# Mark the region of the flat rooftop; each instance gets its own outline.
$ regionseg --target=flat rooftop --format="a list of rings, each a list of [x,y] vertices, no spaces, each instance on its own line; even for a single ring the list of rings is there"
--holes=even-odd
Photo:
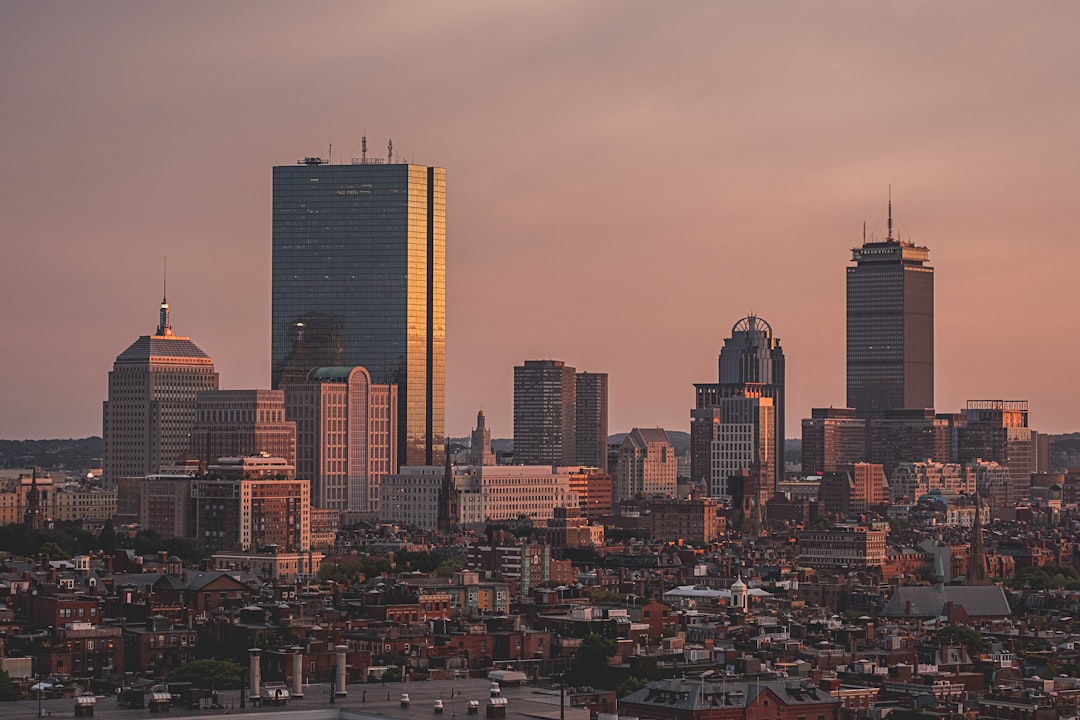
[[[151,713],[148,708],[132,709],[122,707],[115,698],[98,696],[93,718],[111,720],[133,720],[150,717],[210,717],[240,715],[251,719],[267,717],[276,720],[414,720],[436,718],[433,707],[435,699],[442,699],[445,707],[442,717],[448,720],[466,719],[468,700],[480,701],[479,719],[483,720],[491,682],[486,679],[463,679],[386,683],[361,683],[347,686],[348,695],[330,704],[329,685],[324,682],[305,686],[305,698],[293,700],[283,707],[239,707],[240,691],[224,691],[224,709],[191,710],[173,706],[168,713]],[[502,697],[508,698],[506,718],[532,718],[536,720],[559,720],[560,690],[544,681],[541,685],[502,686]],[[32,699],[5,703],[0,708],[0,712],[6,720],[38,718],[38,700]],[[46,718],[74,718],[74,698],[41,701]],[[566,706],[566,720],[589,720],[588,710]],[[409,708],[400,708],[400,695],[408,692],[411,701]]]

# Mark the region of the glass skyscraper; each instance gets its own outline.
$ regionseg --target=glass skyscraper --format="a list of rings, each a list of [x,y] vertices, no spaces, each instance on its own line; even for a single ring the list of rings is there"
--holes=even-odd
[[[310,368],[359,365],[367,369],[374,383],[398,385],[398,460],[403,465],[441,464],[444,429],[445,345],[445,168],[367,160],[333,165],[314,158],[273,169],[272,387],[304,381]]]

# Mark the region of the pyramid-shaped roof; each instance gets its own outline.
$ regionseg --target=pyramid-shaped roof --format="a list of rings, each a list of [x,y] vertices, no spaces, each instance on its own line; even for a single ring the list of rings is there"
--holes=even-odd
[[[116,363],[120,364],[133,363],[148,363],[152,360],[167,360],[171,358],[177,358],[185,360],[199,359],[211,362],[211,358],[187,337],[154,335],[152,336],[141,336],[116,358]]]

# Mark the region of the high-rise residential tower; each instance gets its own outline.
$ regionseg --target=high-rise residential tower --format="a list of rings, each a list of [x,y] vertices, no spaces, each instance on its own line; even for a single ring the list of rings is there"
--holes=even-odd
[[[608,374],[581,372],[576,374],[576,440],[577,464],[598,468],[607,473],[608,467]]]
[[[305,380],[312,367],[364,366],[375,383],[398,385],[398,461],[406,465],[440,465],[444,432],[445,318],[445,169],[365,158],[346,164],[329,164],[318,158],[306,158],[296,165],[273,168],[272,387]]]
[[[928,265],[928,249],[893,237],[892,204],[889,200],[888,234],[884,241],[869,241],[851,251],[855,265],[846,269],[847,359],[847,406],[854,409],[860,417],[878,417],[889,410],[934,408],[934,269]]]
[[[730,337],[725,340],[718,359],[718,383],[695,383],[696,402],[691,424],[691,480],[695,483],[705,483],[714,490],[727,478],[713,477],[716,467],[713,461],[713,442],[717,440],[718,416],[709,410],[720,406],[723,398],[766,398],[770,400],[772,425],[765,434],[771,444],[761,458],[762,467],[768,465],[773,484],[783,479],[784,463],[784,415],[785,359],[783,351],[768,322],[752,314],[734,324]]]
[[[632,498],[639,495],[674,495],[677,483],[677,463],[673,446],[665,430],[661,428],[633,428],[620,446],[613,484],[613,497],[620,500]]]
[[[162,467],[172,465],[188,451],[190,436],[196,420],[196,401],[199,391],[217,389],[219,378],[211,358],[189,339],[173,333],[167,300],[163,297],[159,313],[159,324],[154,334],[140,337],[118,356],[109,375],[108,399],[103,405],[103,483],[107,489],[115,488],[120,477],[140,477],[160,471]]]
[[[577,383],[575,369],[555,360],[526,360],[523,365],[514,367],[514,460],[516,464],[533,465],[558,465],[569,466],[577,463],[576,392]]]

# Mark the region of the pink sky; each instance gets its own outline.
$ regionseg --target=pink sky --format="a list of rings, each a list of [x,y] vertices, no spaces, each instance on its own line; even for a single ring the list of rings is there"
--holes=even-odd
[[[929,246],[936,273],[937,409],[954,412],[969,398],[1029,399],[1033,427],[1051,433],[1080,430],[1076,274],[1080,261],[1080,161],[1079,4],[1071,2],[691,2],[395,3],[261,2],[7,2],[0,6],[0,239],[0,438],[36,438],[99,435],[108,374],[116,354],[156,325],[162,255],[168,255],[173,324],[214,358],[224,389],[269,386],[271,167],[309,155],[356,156],[364,130],[375,153],[394,141],[395,157],[448,169],[447,431],[462,436],[483,406],[495,437],[512,436],[512,368],[526,358],[554,358],[610,377],[612,433],[646,425],[688,430],[693,383],[715,381],[717,354],[734,321],[752,311],[768,320],[787,351],[789,438],[813,406],[844,405],[844,269],[866,223],[881,236],[890,183],[901,237]]]

